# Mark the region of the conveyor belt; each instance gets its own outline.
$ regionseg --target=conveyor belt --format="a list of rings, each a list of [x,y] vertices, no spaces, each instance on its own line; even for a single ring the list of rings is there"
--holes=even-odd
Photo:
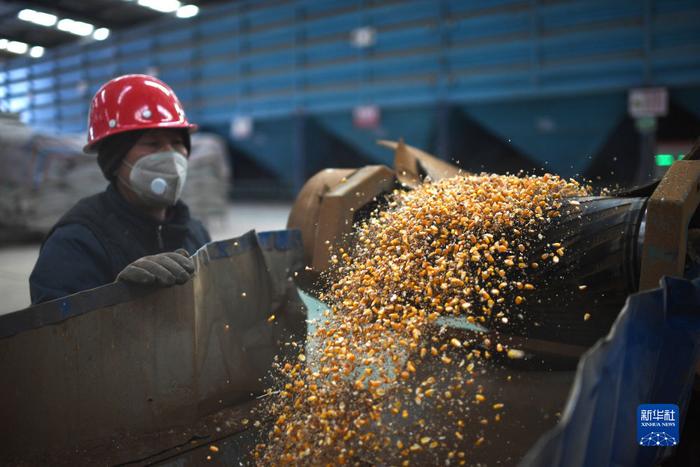
[[[522,312],[524,320],[511,320],[508,325],[498,326],[501,330],[535,339],[555,341],[577,345],[590,346],[607,333],[628,296],[638,290],[640,267],[640,251],[638,236],[646,199],[642,198],[587,197],[578,199],[580,209],[570,209],[562,212],[562,216],[541,233],[541,243],[532,248],[533,261],[539,261],[540,268],[528,270],[528,278],[538,289],[527,298],[527,305]],[[548,242],[560,242],[565,249],[565,253],[558,263],[539,259]],[[590,318],[583,318],[588,313]]]

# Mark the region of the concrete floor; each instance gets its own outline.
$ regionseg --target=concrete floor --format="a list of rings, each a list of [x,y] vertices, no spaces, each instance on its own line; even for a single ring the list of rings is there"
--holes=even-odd
[[[238,202],[232,204],[228,213],[224,218],[211,221],[209,228],[213,240],[222,240],[238,236],[252,229],[259,231],[277,230],[285,228],[291,204],[283,203],[257,202]],[[0,315],[27,307],[30,303],[29,294],[28,279],[38,256],[40,244],[29,244],[31,245],[0,246]]]

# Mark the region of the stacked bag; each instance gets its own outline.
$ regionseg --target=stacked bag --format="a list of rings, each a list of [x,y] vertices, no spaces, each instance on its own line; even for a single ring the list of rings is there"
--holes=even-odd
[[[46,234],[60,217],[80,199],[104,190],[107,184],[96,161],[96,155],[82,153],[85,135],[52,135],[45,133],[34,132],[20,121],[15,114],[0,114],[0,222],[0,242],[40,239]],[[210,225],[225,215],[231,174],[225,141],[215,134],[201,133],[193,135],[187,183],[182,198],[189,206],[193,216]]]

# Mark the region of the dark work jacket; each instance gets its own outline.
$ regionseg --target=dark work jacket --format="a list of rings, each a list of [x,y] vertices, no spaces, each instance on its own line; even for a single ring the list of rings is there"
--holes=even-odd
[[[183,248],[192,254],[211,239],[201,222],[191,219],[188,208],[181,200],[168,211],[168,220],[161,223],[141,212],[122,197],[114,186],[110,185],[104,192],[82,199],[57,222],[42,245],[40,254],[29,280],[32,305],[114,282],[118,274],[130,263],[141,257]]]

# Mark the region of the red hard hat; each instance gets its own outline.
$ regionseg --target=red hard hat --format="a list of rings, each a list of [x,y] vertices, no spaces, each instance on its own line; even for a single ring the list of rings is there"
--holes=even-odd
[[[85,153],[94,151],[97,143],[109,136],[128,131],[158,128],[180,128],[195,131],[197,126],[188,122],[181,104],[174,92],[167,84],[152,76],[139,74],[132,74],[118,77],[111,80],[102,86],[93,97],[88,118],[88,141],[84,149]]]

